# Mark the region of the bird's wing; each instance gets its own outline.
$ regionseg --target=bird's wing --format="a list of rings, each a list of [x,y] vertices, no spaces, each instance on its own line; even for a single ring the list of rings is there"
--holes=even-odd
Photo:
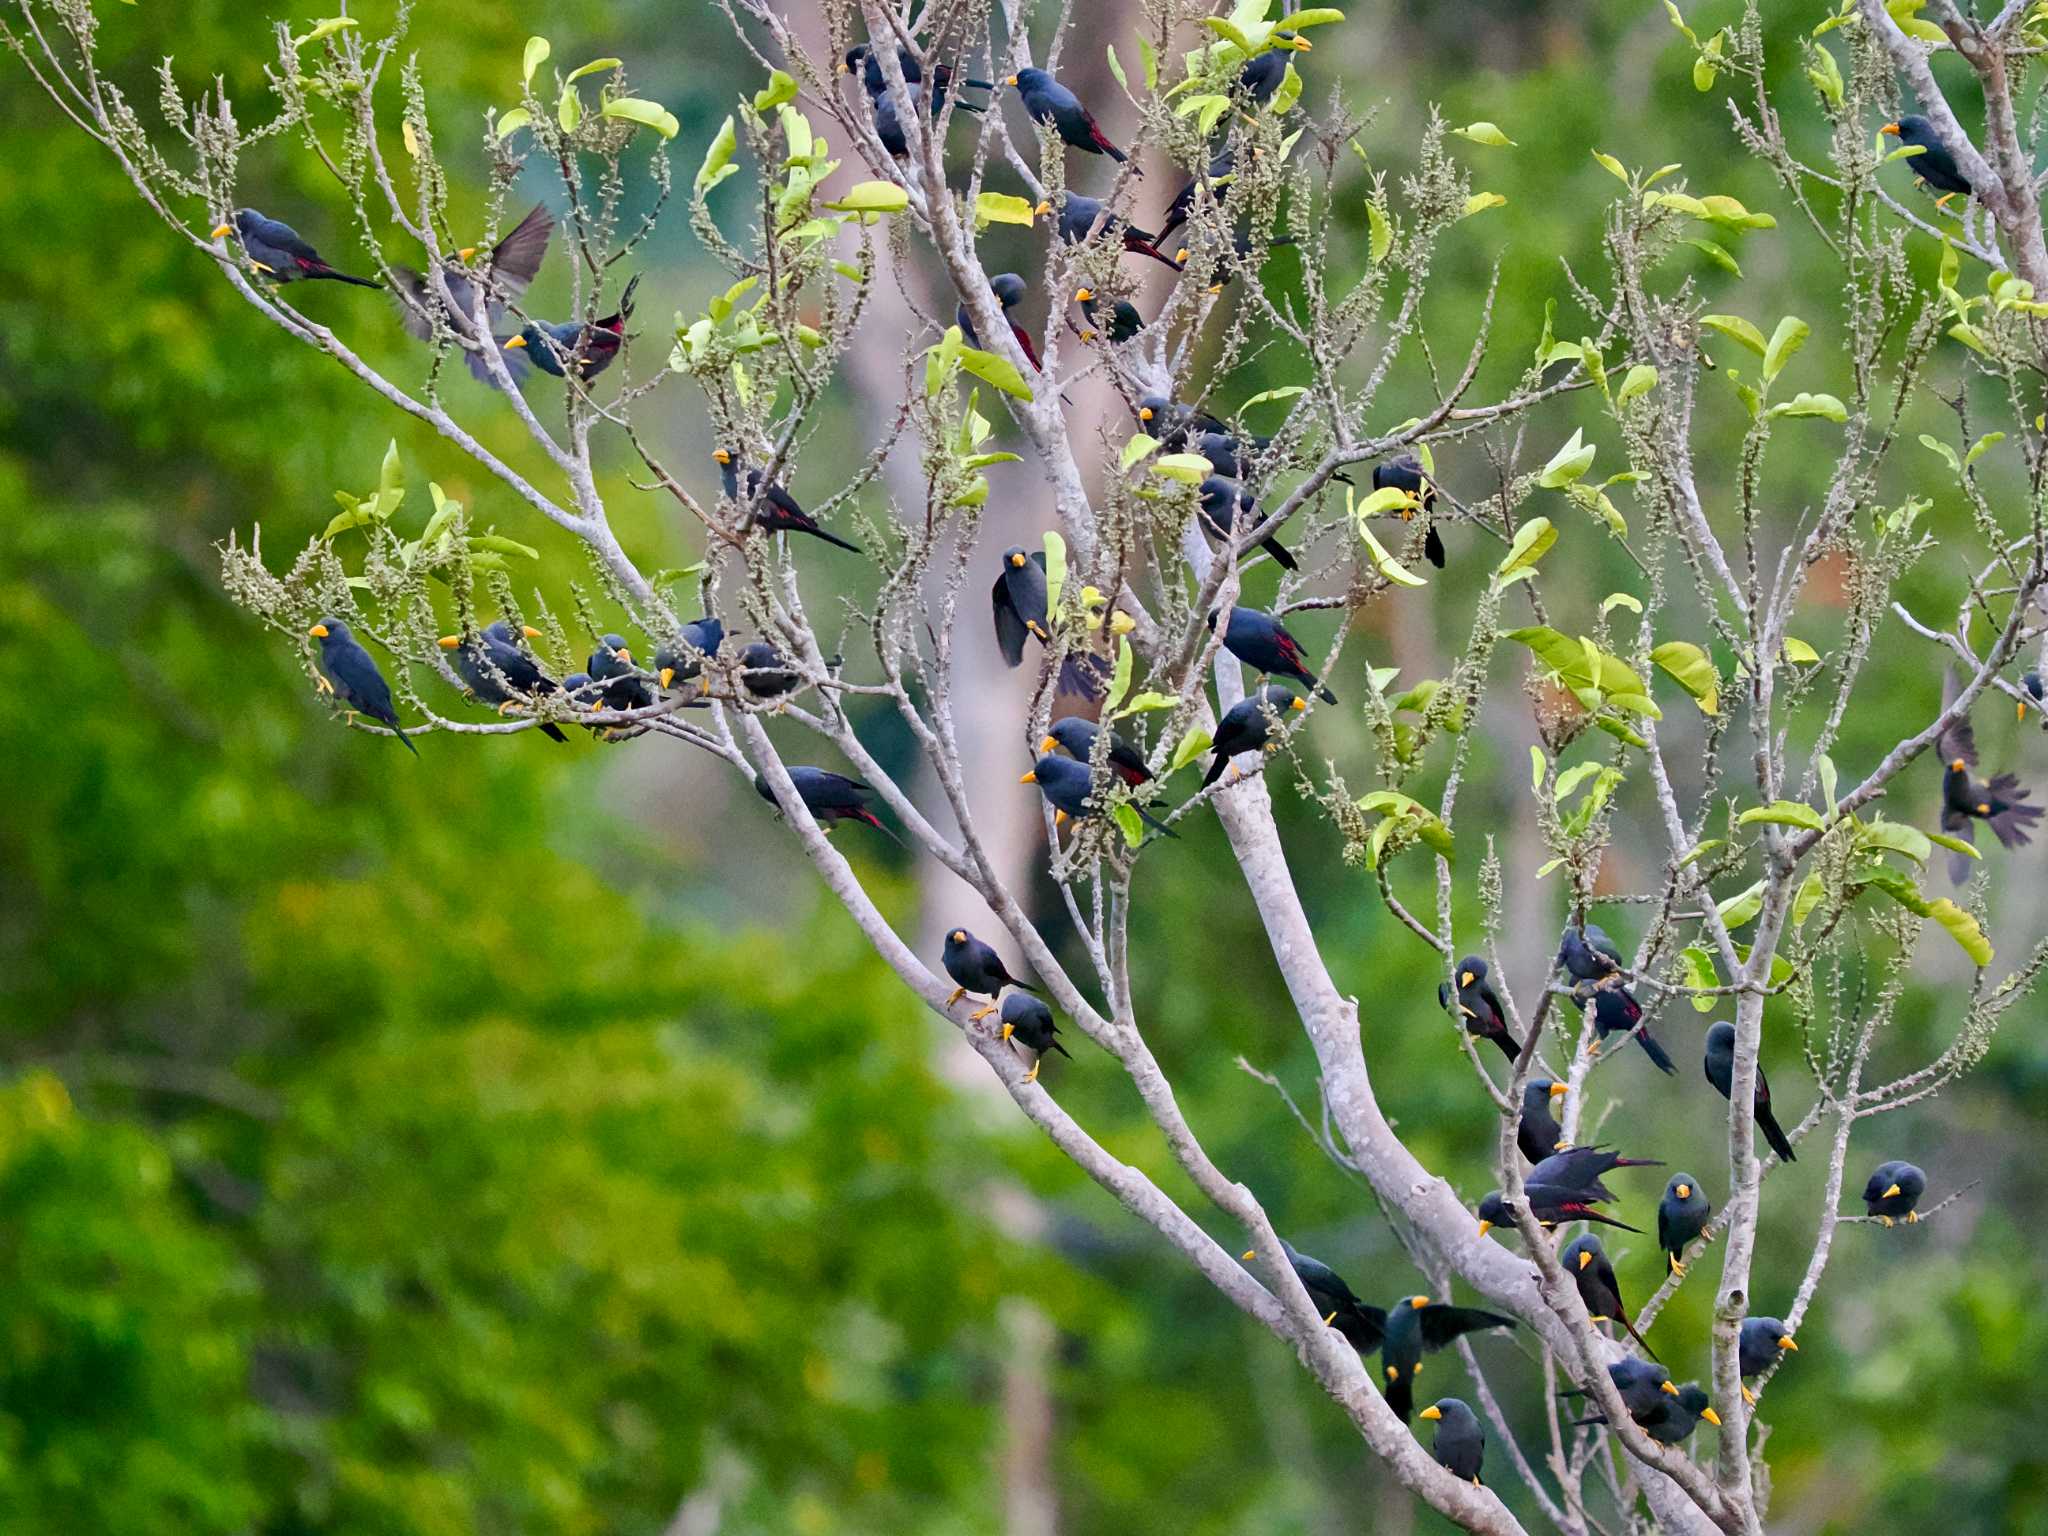
[[[1954,721],[1939,737],[1937,744],[1944,767],[1959,758],[1973,768],[1979,760],[1973,730],[1966,715]],[[1944,713],[1952,705],[1959,691],[1953,670],[1945,674],[1943,697]]]
[[[403,266],[394,266],[392,270],[394,281],[391,295],[406,332],[417,340],[431,342],[433,334],[432,308],[427,280],[418,270]]]
[[[1340,1308],[1332,1323],[1353,1347],[1362,1354],[1378,1350],[1385,1337],[1387,1313],[1382,1309],[1360,1303],[1348,1308]]]
[[[1004,573],[998,577],[992,590],[992,599],[995,629],[999,648],[1008,666],[1014,668],[1021,666],[1027,631],[1010,598],[1008,587],[1009,569],[1006,564]]]
[[[1418,1320],[1425,1349],[1440,1349],[1462,1334],[1486,1328],[1514,1326],[1514,1319],[1487,1310],[1438,1304],[1432,1304],[1418,1309]]]
[[[501,298],[514,301],[521,296],[536,276],[544,260],[554,225],[553,217],[544,206],[536,204],[524,217],[517,226],[493,247],[488,268],[495,278]]]

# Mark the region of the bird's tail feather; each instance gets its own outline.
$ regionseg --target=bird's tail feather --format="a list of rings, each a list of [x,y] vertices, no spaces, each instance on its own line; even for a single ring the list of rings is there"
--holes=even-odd
[[[1666,1074],[1675,1076],[1677,1069],[1672,1059],[1662,1046],[1648,1033],[1647,1029],[1638,1029],[1635,1033],[1637,1039],[1646,1053],[1657,1067]]]

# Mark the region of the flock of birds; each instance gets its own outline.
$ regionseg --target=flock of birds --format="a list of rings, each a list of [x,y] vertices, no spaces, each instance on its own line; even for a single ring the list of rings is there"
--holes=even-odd
[[[682,685],[693,705],[718,697],[771,701],[803,687],[803,673],[765,640],[728,650],[721,621],[709,615],[683,627],[642,667],[622,635],[605,634],[582,671],[555,681],[523,643],[539,633],[504,621],[439,640],[470,693],[485,705],[540,714],[539,729],[561,742],[560,711],[537,703],[556,695],[592,734],[612,734]],[[493,347],[516,382],[527,359],[555,377],[595,378],[619,356],[638,280],[628,281],[614,313],[589,323],[530,322],[508,336],[497,329],[543,265],[554,221],[538,206],[482,257],[465,248],[431,280],[408,267],[390,268],[407,330],[430,343],[445,325],[479,380],[497,382],[482,354]],[[1364,1304],[1334,1268],[1283,1243],[1286,1260],[1317,1306],[1361,1355],[1379,1353],[1388,1403],[1407,1422],[1424,1356],[1473,1331],[1515,1326],[1511,1317],[1412,1295],[1386,1309]],[[1307,666],[1300,644],[1275,614],[1239,605],[1206,618],[1225,650],[1267,680],[1220,719],[1202,788],[1213,786],[1238,754],[1277,750],[1282,726],[1315,695],[1334,706],[1337,697]],[[1524,1088],[1516,1140],[1529,1165],[1520,1197],[1543,1228],[1579,1221],[1639,1231],[1598,1208],[1614,1200],[1604,1176],[1656,1162],[1566,1142],[1552,1107],[1568,1085],[1539,1077]],[[1632,1417],[1656,1441],[1681,1444],[1700,1420],[1721,1423],[1701,1386],[1676,1384],[1631,1320],[1614,1267],[1598,1237],[1587,1231],[1559,1254],[1591,1317],[1620,1326],[1643,1352],[1617,1361],[1609,1373]],[[1176,836],[1136,798],[1155,778],[1142,753],[1094,719],[1069,713],[1052,723],[1023,782],[1037,785],[1059,825],[1125,803],[1165,836]],[[1150,394],[1136,405],[1137,423],[1167,450],[1199,452],[1212,466],[1198,493],[1201,521],[1220,540],[1262,521],[1251,487],[1270,440],[1248,437],[1194,407]],[[969,995],[984,1000],[969,1020],[1000,1014],[1000,1039],[1033,1052],[1032,1083],[1050,1051],[1066,1055],[1052,1010],[988,943],[958,927],[948,933],[941,962],[956,986],[947,1008]],[[1572,999],[1594,1011],[1595,1053],[1612,1034],[1631,1035],[1663,1073],[1677,1068],[1646,1027],[1618,946],[1596,925],[1579,921],[1564,931],[1555,965],[1572,979]],[[1965,839],[1981,819],[2007,847],[2022,844],[2041,813],[2010,773],[1978,782],[1974,739],[1965,719],[1943,736],[1942,828]],[[1162,248],[1193,210],[1201,185],[1219,203],[1228,193],[1236,151],[1227,143],[1173,201],[1158,233],[1139,228],[1076,191],[1063,193],[1056,229],[1070,243],[1112,233],[1125,249],[1182,270],[1189,253]],[[991,593],[996,642],[1010,668],[1022,665],[1028,639],[1058,653],[1045,555],[1006,549]],[[389,728],[417,756],[378,664],[339,617],[313,624],[320,683],[348,709]],[[249,266],[276,284],[319,278],[378,288],[384,284],[337,271],[289,226],[245,208],[213,234],[235,233]],[[860,547],[820,526],[782,486],[725,446],[715,450],[726,498],[767,534],[805,534],[850,552]],[[1043,69],[1022,69],[1007,78],[1030,116],[1075,150],[1128,162],[1074,93]],[[1483,957],[1463,958],[1438,998],[1474,1038],[1493,1042],[1514,1065],[1526,1049],[1512,1034]],[[798,795],[824,828],[854,820],[896,837],[875,813],[868,785],[830,770],[801,764],[787,770]],[[1681,1171],[1670,1177],[1657,1210],[1657,1236],[1671,1275],[1683,1276],[1686,1249],[1707,1234],[1713,1209],[1697,1177]],[[1446,1396],[1420,1412],[1437,1425],[1433,1455],[1457,1476],[1479,1482],[1486,1434],[1468,1403]],[[1872,1173],[1862,1194],[1869,1217],[1914,1222],[1927,1179],[1913,1164],[1887,1160]],[[1906,117],[1884,129],[1923,151],[1910,161],[1916,176],[1946,197],[1970,190],[1925,118]],[[865,44],[847,53],[841,71],[861,75],[881,143],[898,157],[908,153],[902,125],[876,56]],[[1307,39],[1280,31],[1274,48],[1245,63],[1236,90],[1247,106],[1268,102]],[[1798,1345],[1780,1318],[1752,1316],[1740,1328],[1740,1375],[1753,1379]],[[1107,306],[1087,287],[1075,292],[1092,340],[1126,343],[1147,323],[1127,300]],[[1377,465],[1372,483],[1404,490],[1427,519],[1437,487],[1413,455]],[[1723,1021],[1706,1033],[1705,1077],[1724,1098],[1731,1096],[1735,1027]],[[1062,653],[1061,691],[1099,699],[1108,670],[1098,655]],[[935,114],[956,83],[951,68],[936,63],[927,94],[918,61],[905,49],[898,62],[921,107]],[[1781,1162],[1796,1160],[1760,1069],[1752,1109],[1759,1132]],[[1478,1204],[1479,1233],[1515,1222],[1514,1206],[1497,1190]],[[1005,317],[1029,292],[1021,276],[1006,272],[990,282]],[[1296,569],[1292,555],[1269,535],[1259,545],[1279,567]],[[1035,369],[1039,354],[1030,334],[1012,319],[1014,339]],[[1441,567],[1446,553],[1431,521],[1425,551]],[[956,318],[969,345],[980,345],[964,303]],[[2031,671],[2023,685],[2038,702],[2043,684]],[[775,803],[766,778],[755,776],[758,794]]]

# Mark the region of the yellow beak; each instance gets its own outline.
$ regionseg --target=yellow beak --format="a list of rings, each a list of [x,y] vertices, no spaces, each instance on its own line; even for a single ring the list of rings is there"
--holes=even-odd
[[[1421,1309],[1429,1304],[1429,1298],[1425,1295],[1418,1295],[1409,1298],[1409,1303],[1413,1309]]]
[[[1175,261],[1182,264],[1186,262],[1190,253],[1190,248],[1183,246],[1176,250],[1175,257]]]
[[[1034,220],[1038,217],[1043,216],[1052,211],[1052,205],[1049,200],[1041,200],[1032,210]]]
[[[330,630],[323,624],[316,624],[308,630],[309,637],[323,639],[328,637]]]
[[[1553,1099],[1564,1095],[1569,1092],[1569,1083],[1553,1082],[1549,1090],[1549,1094]],[[1684,1197],[1685,1191],[1681,1190],[1681,1197]]]
[[[1892,1183],[1880,1198],[1891,1198],[1900,1194],[1901,1190],[1897,1183]]]
[[[1058,744],[1055,737],[1048,735],[1039,743],[1039,750],[1041,754],[1050,754]]]
[[[615,652],[616,659],[623,662],[631,663],[632,659],[630,651],[625,649],[621,649]]]
[[[1245,1261],[1250,1261],[1255,1257],[1256,1253],[1255,1249],[1245,1251],[1241,1257]]]
[[[1461,973],[1459,984],[1462,987],[1469,987],[1472,983],[1473,979],[1473,975],[1469,970]]]
[[[1442,1419],[1441,1410],[1433,1405],[1419,1412],[1419,1418],[1433,1421]]]
[[[450,635],[448,636],[440,637],[437,643],[441,648],[449,650],[457,648],[461,643],[460,635]]]
[[[504,343],[505,349],[526,348],[528,344],[524,335],[520,334],[511,337]]]
[[[1004,83],[1009,86],[1014,87],[1018,85],[1019,81],[1017,75],[1013,74],[1006,77]]]
[[[1677,1187],[1676,1193],[1680,1199],[1689,1199],[1692,1193],[1691,1186],[1682,1184]]]
[[[210,238],[218,239],[226,235],[233,227],[231,221],[222,223],[211,231]]]
[[[1154,417],[1154,411],[1149,407],[1141,407],[1138,413],[1139,419],[1143,422],[1149,423]]]
[[[1783,1351],[1798,1352],[1798,1346],[1794,1338],[1788,1335],[1780,1338],[1777,1342],[1777,1346]]]
[[[1295,51],[1304,52],[1313,51],[1313,44],[1305,38],[1297,37],[1292,45]]]
[[[1901,128],[1899,123],[1893,122],[1884,125],[1879,129],[1880,134],[1897,136],[1901,136]]]
[[[1482,1219],[1479,1223],[1478,1230],[1478,1236],[1483,1238],[1492,1227],[1493,1224],[1490,1221]]]
[[[675,669],[671,667],[663,667],[658,674],[660,686],[665,689],[669,687],[671,681],[675,674]]]
[[[1025,773],[1020,779],[1019,784],[1034,784],[1038,782],[1036,776],[1035,771]]]
[[[1671,1381],[1667,1380],[1660,1384],[1660,1390],[1664,1393],[1675,1397],[1679,1395],[1679,1390]]]
[[[477,248],[473,246],[459,249],[456,253],[459,259],[466,263],[473,257]]]
[[[729,451],[722,448],[714,450],[712,456],[717,463],[723,465],[731,462],[731,455]]]
[[[1702,1409],[1700,1417],[1719,1428],[1722,1422],[1716,1411],[1711,1407]]]
[[[1007,1021],[1003,1025],[1000,1034],[1000,1039],[1007,1042],[1014,1033],[1014,1024]]]
[[[530,639],[539,638],[542,632],[531,626],[522,626],[522,632],[525,637]]]
[[[850,73],[850,66],[842,60],[836,67],[837,74],[845,74]]]
[[[1028,557],[1020,553],[1011,557],[1010,564],[1015,568],[1022,569],[1028,562]]]
[[[1094,295],[1092,290],[1084,287],[1076,291],[1075,296],[1076,302],[1084,304],[1092,302]]]
[[[1593,1255],[1589,1249],[1588,1251],[1582,1251],[1578,1260],[1578,1267],[1581,1271],[1592,1261]]]
[[[1305,711],[1306,706],[1305,700],[1298,696],[1294,696],[1290,701],[1288,706],[1291,710],[1298,711]]]

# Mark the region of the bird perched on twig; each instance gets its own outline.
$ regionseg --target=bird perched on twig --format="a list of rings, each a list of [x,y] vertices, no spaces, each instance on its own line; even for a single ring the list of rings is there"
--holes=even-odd
[[[1028,288],[1023,278],[1017,273],[1003,273],[989,279],[989,287],[1008,320],[1010,310],[1027,296]],[[1009,323],[1012,334],[1024,356],[1034,370],[1042,370],[1036,347],[1029,334],[1012,318]],[[968,346],[980,349],[981,343],[972,321],[968,306],[963,302],[956,306],[956,322]]]
[[[1206,174],[1213,200],[1221,205],[1235,179],[1236,155],[1234,147],[1227,145],[1210,159]],[[1171,202],[1164,216],[1158,238],[1164,240],[1186,222],[1192,211],[1202,179],[1191,177]]]
[[[2039,707],[2048,691],[2039,672],[2034,670],[2029,670],[2022,675],[2021,684],[2027,697],[2016,702],[2016,720],[2023,724],[2027,711],[2029,698]]]
[[[1984,820],[2005,848],[2028,845],[2033,824],[2043,815],[2042,807],[2024,804],[2030,793],[2012,773],[2000,774],[1983,784],[1973,779],[1968,771],[1978,763],[1978,751],[1967,716],[1958,718],[1939,737],[1937,747],[1944,764],[1940,828],[1949,835],[1974,844],[1973,820]],[[1974,860],[1967,854],[1951,851],[1948,867],[1953,884],[1967,881]],[[1955,681],[1951,675],[1945,688],[1945,708],[1954,699]]]
[[[1798,1345],[1782,1320],[1774,1317],[1751,1316],[1742,1323],[1739,1333],[1738,1355],[1740,1377],[1749,1378],[1761,1374],[1787,1352],[1797,1352]],[[1745,1401],[1753,1405],[1756,1400],[1755,1394],[1745,1385],[1741,1389]]]
[[[901,838],[877,817],[869,806],[868,797],[873,792],[864,783],[844,775],[812,766],[790,765],[786,770],[799,797],[823,831],[828,832],[841,821],[856,821],[883,833],[900,846],[904,846]],[[773,789],[765,775],[757,772],[754,782],[757,793],[781,812]]]
[[[1632,1419],[1640,1425],[1661,1411],[1663,1399],[1677,1396],[1680,1390],[1671,1382],[1667,1368],[1634,1356],[1625,1356],[1607,1366],[1609,1377]],[[1559,1398],[1582,1398],[1590,1395],[1584,1387],[1570,1387],[1557,1391]]]
[[[1614,1268],[1597,1236],[1588,1233],[1575,1238],[1559,1255],[1559,1263],[1573,1279],[1590,1319],[1594,1321],[1613,1320],[1654,1360],[1656,1355],[1629,1318],[1621,1296]]]
[[[1666,1252],[1669,1274],[1683,1277],[1686,1269],[1680,1257],[1685,1248],[1705,1230],[1711,1215],[1711,1205],[1695,1178],[1688,1173],[1681,1172],[1672,1177],[1660,1202],[1658,1212],[1658,1245]]]
[[[1078,716],[1068,715],[1053,722],[1039,746],[1040,753],[1052,753],[1056,748],[1063,748],[1075,759],[1086,764],[1092,761],[1096,741],[1101,728],[1097,722]],[[1112,730],[1106,759],[1111,771],[1126,784],[1135,788],[1152,781],[1154,777],[1140,754]]]
[[[1092,769],[1089,763],[1050,753],[1038,757],[1032,770],[1021,777],[1020,783],[1037,784],[1046,802],[1054,807],[1056,826],[1067,819],[1084,820],[1096,815],[1098,808],[1094,799]],[[1168,837],[1178,839],[1179,834],[1132,801],[1131,808],[1142,822]]]
[[[1533,1078],[1524,1085],[1517,1135],[1518,1146],[1523,1156],[1533,1164],[1539,1163],[1564,1148],[1562,1127],[1551,1112],[1551,1102],[1569,1092],[1569,1084],[1545,1078]]]
[[[1620,1032],[1633,1035],[1656,1066],[1667,1075],[1676,1075],[1676,1067],[1671,1057],[1651,1035],[1643,1019],[1643,1010],[1631,992],[1615,979],[1602,984],[1581,981],[1575,985],[1572,995],[1576,1003],[1593,1006],[1596,1037],[1587,1053],[1596,1056],[1609,1035]]]
[[[591,322],[571,321],[553,324],[533,320],[503,344],[509,350],[521,350],[543,371],[557,377],[566,377],[568,367],[574,365],[578,379],[586,382],[605,371],[617,358],[623,345],[625,326],[632,316],[639,274],[633,275],[620,295],[616,312]]]
[[[481,349],[501,347],[497,333],[508,303],[516,302],[532,283],[545,259],[554,226],[553,215],[537,204],[490,250],[481,265],[472,270],[446,261],[440,267],[452,308],[442,302],[438,286],[411,267],[395,266],[391,269],[396,282],[394,294],[405,330],[420,341],[432,343],[439,320],[463,343],[466,367],[482,383],[497,385]],[[515,352],[503,354],[508,375],[516,382],[524,377],[526,362]],[[456,252],[459,262],[469,262],[476,252],[473,246]],[[479,330],[478,303],[481,295],[483,310]]]
[[[1106,328],[1100,318],[1101,300],[1091,288],[1083,287],[1076,290],[1075,300],[1082,310],[1087,326],[1081,334],[1084,341],[1093,340],[1098,331],[1105,331],[1111,344],[1121,345],[1134,339],[1143,329],[1145,322],[1136,307],[1127,300],[1117,299],[1110,306]]]
[[[1511,1064],[1519,1059],[1522,1047],[1508,1029],[1500,999],[1490,984],[1488,963],[1481,957],[1474,955],[1461,959],[1456,968],[1455,1015],[1464,1018],[1466,1031],[1475,1038],[1489,1040],[1503,1052]],[[1453,1012],[1453,986],[1447,981],[1439,984],[1438,993],[1440,1007]]]
[[[839,67],[839,73],[849,73],[856,69],[861,71],[863,88],[870,97],[882,97],[887,91],[886,76],[871,44],[861,43],[847,50]],[[954,88],[954,73],[951,64],[939,63],[934,66],[930,110],[935,115],[942,109],[947,96]],[[909,49],[899,46],[897,53],[900,70],[906,85],[915,88],[923,83],[923,70]],[[957,82],[963,87],[984,90],[993,89],[991,82],[967,78]],[[964,111],[979,112],[983,107],[956,96],[956,104]]]
[[[1240,753],[1259,750],[1277,750],[1278,743],[1272,740],[1273,726],[1291,711],[1306,711],[1307,705],[1302,697],[1283,687],[1269,684],[1258,688],[1230,708],[1219,721],[1212,743],[1214,755],[1201,785],[1205,789],[1221,777],[1233,757]]]
[[[727,498],[746,507],[751,523],[771,533],[806,533],[836,547],[860,553],[860,546],[829,532],[801,508],[783,487],[767,482],[764,472],[757,467],[745,467],[744,496],[741,490],[741,466],[732,450],[722,447],[714,450],[713,457],[720,464],[724,494]]]
[[[651,707],[656,701],[652,690],[634,662],[630,649],[622,636],[614,633],[603,636],[598,647],[587,660],[587,671],[590,678],[604,686],[602,691],[603,707],[616,713]]]
[[[1246,61],[1238,75],[1237,88],[1254,105],[1262,108],[1269,103],[1283,81],[1289,62],[1288,53],[1312,51],[1313,45],[1308,39],[1293,31],[1283,30],[1274,33],[1272,47]]]
[[[942,964],[956,986],[944,1005],[950,1008],[969,992],[990,998],[989,1003],[969,1016],[975,1022],[997,1010],[999,997],[1005,987],[1015,987],[1034,992],[1039,990],[1011,975],[995,949],[963,928],[956,928],[948,933],[942,956]]]
[[[707,615],[682,626],[677,643],[664,645],[657,649],[654,660],[657,680],[663,689],[668,689],[677,681],[691,681],[698,677],[706,660],[717,656],[724,639],[723,622],[714,616]]]
[[[1616,1168],[1660,1165],[1654,1160],[1625,1158],[1602,1146],[1563,1148],[1535,1165],[1524,1180],[1524,1194],[1533,1217],[1544,1228],[1574,1219],[1603,1224],[1634,1232],[1640,1230],[1597,1211],[1594,1206],[1616,1199],[1603,1182],[1604,1175]],[[1512,1226],[1514,1209],[1498,1190],[1484,1198],[1477,1209],[1480,1236],[1496,1226]]]
[[[740,682],[750,696],[759,699],[776,698],[796,690],[803,682],[803,676],[773,644],[762,641],[749,643],[740,653]]]
[[[1299,643],[1281,622],[1271,614],[1241,606],[1233,606],[1222,631],[1222,646],[1240,661],[1264,675],[1298,680],[1330,704],[1338,704],[1337,697],[1305,666]],[[1213,609],[1204,620],[1211,632],[1216,632],[1218,613]]]
[[[1057,1024],[1047,1004],[1038,998],[1021,992],[1012,992],[1003,998],[1000,1012],[1003,1021],[1000,1038],[1014,1049],[1019,1042],[1033,1051],[1036,1056],[1024,1080],[1028,1083],[1036,1083],[1048,1051],[1056,1051],[1072,1060],[1071,1055],[1057,1037]]]
[[[1203,523],[1218,539],[1230,539],[1238,528],[1254,527],[1264,518],[1253,493],[1236,480],[1219,475],[1210,475],[1201,482],[1198,502]],[[1285,571],[1298,570],[1298,562],[1273,534],[1261,539],[1259,546]]]
[[[1419,1412],[1419,1417],[1439,1423],[1432,1447],[1433,1459],[1455,1476],[1480,1486],[1485,1442],[1484,1428],[1470,1406],[1458,1398],[1446,1397]]]
[[[1556,963],[1577,980],[1599,980],[1619,972],[1625,963],[1617,945],[1597,924],[1567,926],[1562,935]]]
[[[1909,157],[1908,164],[1921,185],[1939,192],[1936,203],[1945,210],[1950,199],[1958,195],[1970,197],[1972,186],[1941,139],[1931,120],[1924,116],[1912,114],[1882,126],[1879,133],[1898,137],[1903,145],[1918,148],[1922,153]]]
[[[1703,1419],[1719,1427],[1721,1422],[1706,1391],[1694,1382],[1680,1388],[1674,1387],[1666,1380],[1659,1389],[1659,1401],[1645,1414],[1631,1414],[1647,1435],[1662,1444],[1678,1445],[1691,1436],[1699,1421]],[[1607,1424],[1605,1416],[1597,1412],[1574,1422],[1574,1426]]]
[[[375,289],[384,287],[383,282],[340,272],[325,261],[316,249],[290,226],[246,207],[211,231],[211,238],[220,239],[233,229],[250,264],[279,285],[302,280],[328,280]]]
[[[1085,196],[1070,189],[1062,193],[1058,209],[1057,229],[1061,239],[1070,244],[1080,244],[1089,239],[1101,219],[1104,232],[1115,231],[1125,251],[1148,256],[1179,272],[1180,266],[1159,248],[1157,235],[1131,224],[1125,216],[1112,214],[1104,218],[1106,206],[1102,200]],[[1053,210],[1053,203],[1042,200],[1034,209],[1034,218]]]
[[[1008,77],[1005,83],[1017,89],[1028,116],[1042,124],[1050,123],[1065,144],[1089,153],[1106,155],[1116,163],[1128,163],[1128,156],[1109,139],[1076,95],[1043,69],[1025,68]],[[1133,163],[1132,174],[1142,176],[1142,170]]]
[[[1373,490],[1391,488],[1404,491],[1417,498],[1420,512],[1427,518],[1432,515],[1438,494],[1434,481],[1425,470],[1419,457],[1412,453],[1403,453],[1375,465],[1371,481]],[[1434,567],[1441,569],[1446,565],[1446,552],[1432,517],[1425,535],[1425,554]],[[1404,520],[1411,520],[1415,513],[1411,510],[1401,513]]]
[[[1889,1228],[1899,1219],[1915,1224],[1919,1219],[1916,1208],[1926,1189],[1926,1176],[1919,1167],[1904,1161],[1889,1161],[1879,1165],[1867,1182],[1863,1195],[1868,1215],[1879,1219]]]
[[[482,703],[495,707],[501,714],[524,699],[554,693],[558,686],[543,673],[537,661],[521,647],[508,622],[501,619],[486,627],[478,637],[465,641],[461,635],[442,636],[437,644],[452,652],[451,663],[473,695]],[[557,725],[544,721],[538,728],[556,742],[568,740]],[[523,629],[524,638],[537,638],[541,632],[529,626]]]
[[[360,713],[390,728],[415,757],[419,757],[416,746],[399,724],[390,686],[368,651],[354,638],[346,622],[329,616],[310,627],[308,636],[319,641],[318,666],[326,680],[325,687],[352,713]]]
[[[1704,1066],[1707,1079],[1725,1099],[1731,1098],[1736,1038],[1734,1024],[1723,1020],[1711,1027],[1706,1037]],[[1793,1147],[1774,1115],[1769,1085],[1759,1062],[1755,1070],[1753,1111],[1755,1122],[1773,1152],[1785,1163],[1797,1160]]]

